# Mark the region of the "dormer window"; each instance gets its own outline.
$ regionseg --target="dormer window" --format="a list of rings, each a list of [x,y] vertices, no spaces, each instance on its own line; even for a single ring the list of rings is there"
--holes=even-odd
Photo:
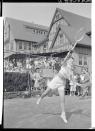
[[[19,49],[22,49],[22,41],[18,41],[19,47]]]

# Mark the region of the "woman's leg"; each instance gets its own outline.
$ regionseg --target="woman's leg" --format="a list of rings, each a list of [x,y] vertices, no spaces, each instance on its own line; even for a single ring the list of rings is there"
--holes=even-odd
[[[42,94],[38,100],[37,99],[37,104],[39,104],[41,100],[42,99],[52,90],[49,88],[47,88]]]
[[[41,98],[42,100],[51,90],[52,89],[48,88],[42,93]]]
[[[67,122],[65,112],[65,95],[64,88],[66,87],[63,86],[61,87],[59,87],[58,90],[60,98],[61,106],[62,111],[61,116],[61,117],[66,124]]]

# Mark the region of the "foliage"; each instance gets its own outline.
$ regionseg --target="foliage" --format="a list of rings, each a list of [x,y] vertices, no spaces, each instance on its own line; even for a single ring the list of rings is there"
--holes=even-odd
[[[4,72],[4,79],[3,83],[4,87],[4,92],[6,89],[6,92],[17,91],[22,91],[26,90],[26,89],[28,86],[28,74],[27,73],[23,73],[11,72]]]

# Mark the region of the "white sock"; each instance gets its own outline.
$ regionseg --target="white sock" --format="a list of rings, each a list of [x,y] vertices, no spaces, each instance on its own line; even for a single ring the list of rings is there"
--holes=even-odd
[[[65,112],[64,111],[61,115],[61,117],[66,124],[68,122],[66,118]]]

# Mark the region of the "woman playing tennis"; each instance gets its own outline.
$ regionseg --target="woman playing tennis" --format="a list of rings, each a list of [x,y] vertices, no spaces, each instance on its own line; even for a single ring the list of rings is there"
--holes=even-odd
[[[37,104],[39,104],[41,100],[42,99],[52,90],[58,89],[59,94],[60,98],[62,112],[61,115],[62,120],[63,119],[66,124],[67,122],[67,121],[65,113],[65,106],[64,108],[65,104],[65,93],[66,79],[72,80],[70,79],[72,79],[73,71],[72,70],[74,59],[71,54],[63,65],[62,65],[60,70],[51,81],[47,83],[47,89],[45,91],[37,101]]]
[[[41,103],[40,102],[51,90],[58,89],[59,94],[60,98],[61,108],[62,110],[61,117],[66,124],[67,122],[65,111],[65,93],[66,79],[72,80],[73,78],[73,71],[72,69],[74,60],[73,55],[73,51],[78,41],[79,41],[84,37],[82,32],[84,32],[80,29],[78,32],[78,37],[80,38],[76,38],[76,40],[74,44],[72,49],[70,50],[65,58],[60,70],[59,71],[50,82],[47,83],[47,89],[45,91],[37,101],[37,104]]]

